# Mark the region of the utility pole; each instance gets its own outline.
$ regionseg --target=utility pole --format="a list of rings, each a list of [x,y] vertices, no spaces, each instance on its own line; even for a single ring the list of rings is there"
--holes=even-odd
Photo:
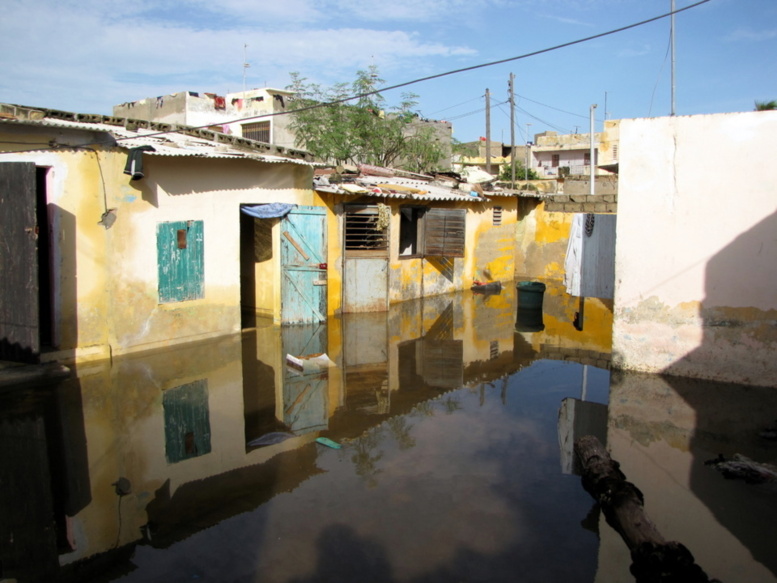
[[[510,73],[508,88],[509,86],[510,116],[511,144],[511,188],[515,189],[515,133],[514,112],[515,108],[514,93],[514,74]]]
[[[671,116],[675,116],[676,112],[675,105],[675,17],[674,13],[675,9],[675,0],[671,0],[671,4],[670,31],[671,59]]]
[[[597,104],[592,104],[590,107],[590,177],[590,194],[595,195],[595,121],[594,114]]]
[[[528,181],[529,170],[531,154],[531,146],[533,142],[530,138],[530,126],[533,124],[526,122],[526,140],[525,149],[526,153],[525,176],[525,181],[529,182]]]
[[[250,66],[250,65],[247,61],[247,44],[244,44],[244,52],[243,75],[243,92],[245,95],[246,89],[246,71]]]
[[[490,92],[488,87],[485,92],[485,99],[486,107],[485,111],[486,117],[486,142],[485,146],[486,150],[485,154],[486,166],[486,172],[490,174],[491,172],[491,141],[490,104]]]

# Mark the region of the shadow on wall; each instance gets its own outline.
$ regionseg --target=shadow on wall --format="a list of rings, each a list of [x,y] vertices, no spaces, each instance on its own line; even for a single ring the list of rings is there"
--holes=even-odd
[[[726,480],[703,463],[721,454],[728,459],[738,452],[756,461],[774,463],[777,459],[775,444],[760,437],[759,433],[777,419],[777,303],[775,299],[775,265],[777,261],[777,213],[773,213],[735,240],[706,263],[705,296],[700,306],[703,334],[700,346],[662,371],[662,377],[693,410],[696,419],[689,444],[693,460],[689,483],[692,491],[707,507],[719,522],[747,548],[755,559],[777,576],[777,556],[774,552],[774,538],[777,533],[777,508],[774,503],[774,494],[768,494],[759,486]],[[674,376],[708,374],[711,366],[722,366],[727,374],[738,370],[742,385]]]
[[[774,357],[777,346],[777,271],[774,267],[777,263],[777,211],[741,235],[709,260],[706,267],[705,296],[699,307],[702,330],[702,342],[696,349],[664,369],[664,373],[675,375],[710,378],[752,385],[777,387],[777,368]]]

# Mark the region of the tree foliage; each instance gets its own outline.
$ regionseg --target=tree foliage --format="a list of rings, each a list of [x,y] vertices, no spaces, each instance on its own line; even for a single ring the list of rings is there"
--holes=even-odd
[[[536,180],[541,179],[539,175],[533,168],[529,168],[527,173],[524,163],[516,159],[515,162],[515,180]],[[512,177],[512,172],[510,163],[506,163],[501,166],[498,178],[502,181],[511,181]]]
[[[777,100],[772,100],[770,101],[755,101],[755,106],[754,111],[760,111],[773,110],[777,109]]]
[[[366,70],[357,71],[355,80],[350,84],[341,83],[328,88],[309,82],[297,73],[291,73],[291,84],[286,88],[295,93],[290,101],[290,108],[293,112],[290,127],[295,133],[297,146],[307,150],[320,160],[335,163],[362,163],[383,166],[393,166],[403,162],[416,171],[429,171],[442,159],[442,148],[434,141],[433,132],[415,128],[413,122],[419,118],[415,110],[417,95],[404,93],[398,106],[387,108],[385,100],[377,89],[385,81],[380,78],[376,66],[371,66]],[[359,96],[352,99],[346,99],[353,95]]]

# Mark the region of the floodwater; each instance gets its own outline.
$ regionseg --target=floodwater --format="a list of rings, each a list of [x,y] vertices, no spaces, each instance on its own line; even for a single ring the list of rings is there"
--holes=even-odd
[[[722,581],[777,582],[777,493],[767,487],[726,480],[703,462],[722,453],[775,462],[777,445],[757,436],[777,412],[777,391],[644,375],[610,374],[612,305],[602,300],[569,298],[559,284],[548,284],[541,315],[519,309],[514,287],[489,296],[467,292],[393,306],[389,313],[349,315],[317,326],[257,327],[235,337],[77,367],[76,377],[56,386],[7,391],[0,395],[0,577],[20,582],[368,582],[632,582],[626,546],[605,521],[576,476],[570,443],[581,434],[598,434],[627,475],[644,493],[646,512],[667,539],[683,542],[706,572]],[[330,365],[298,370],[286,364],[286,354],[302,356],[325,353]],[[340,449],[315,442],[329,437]]]

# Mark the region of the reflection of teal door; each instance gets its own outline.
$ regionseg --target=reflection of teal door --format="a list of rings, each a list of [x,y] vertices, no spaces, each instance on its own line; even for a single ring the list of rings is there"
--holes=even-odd
[[[286,365],[283,383],[283,423],[294,433],[300,435],[313,431],[326,429],[328,425],[328,369],[304,373]],[[327,329],[325,325],[308,324],[282,327],[281,332],[283,352],[295,356],[303,356],[326,353],[327,349]]]
[[[322,322],[326,317],[326,226],[326,210],[322,207],[296,207],[281,222],[282,303],[281,314],[282,323]]]

